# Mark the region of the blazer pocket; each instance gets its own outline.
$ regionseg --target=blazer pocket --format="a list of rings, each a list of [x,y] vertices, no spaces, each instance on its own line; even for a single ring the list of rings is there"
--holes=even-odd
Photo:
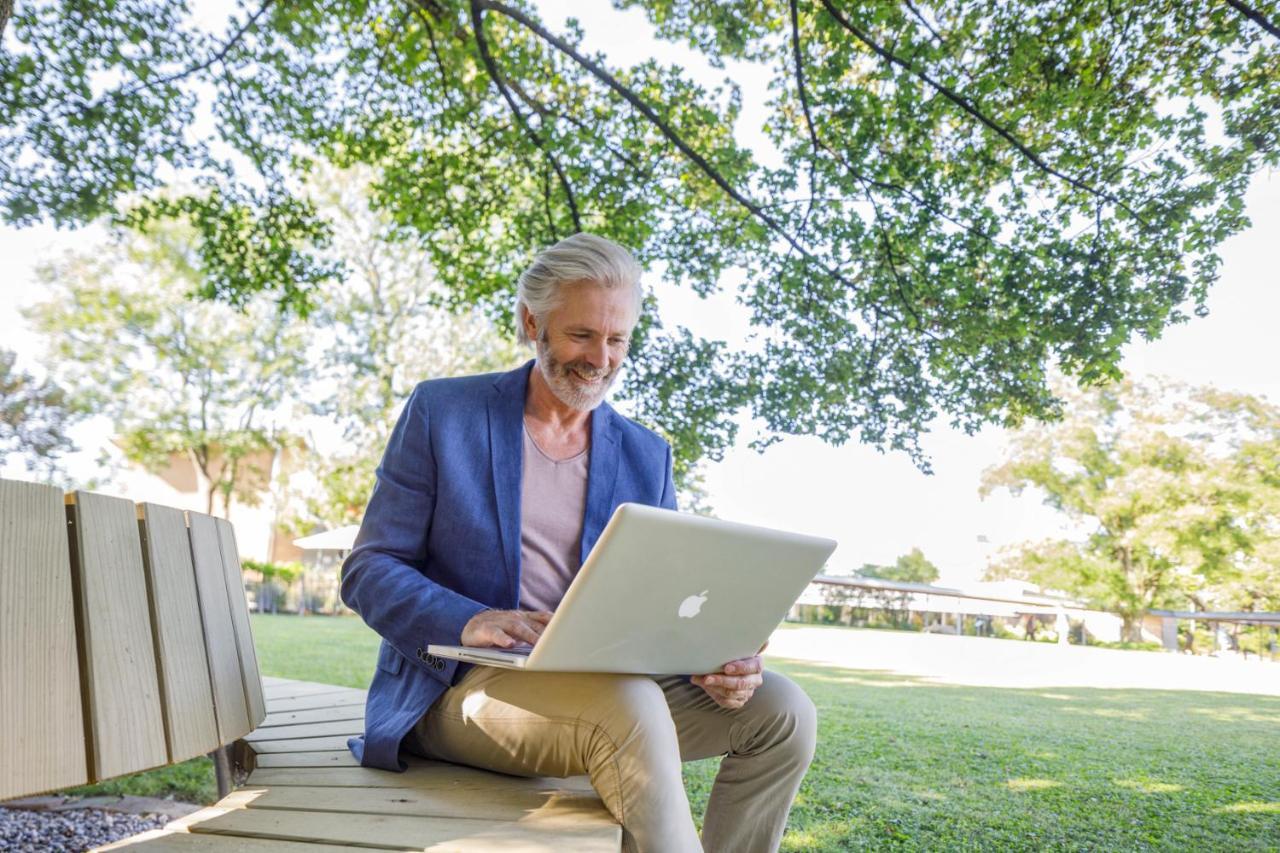
[[[387,642],[383,641],[380,648],[377,660],[377,668],[390,674],[395,675],[399,673],[404,663],[404,657]]]

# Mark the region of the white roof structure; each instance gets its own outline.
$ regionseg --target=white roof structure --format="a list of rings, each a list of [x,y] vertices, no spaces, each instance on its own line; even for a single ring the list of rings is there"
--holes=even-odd
[[[306,536],[293,540],[294,545],[305,550],[327,550],[348,551],[353,548],[355,539],[359,529],[359,525],[347,525],[341,527]]]

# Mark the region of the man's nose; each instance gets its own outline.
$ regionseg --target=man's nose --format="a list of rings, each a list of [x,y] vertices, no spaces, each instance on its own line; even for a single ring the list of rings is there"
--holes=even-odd
[[[606,338],[601,338],[594,341],[588,346],[587,357],[592,367],[599,369],[608,366],[610,356],[608,342]]]

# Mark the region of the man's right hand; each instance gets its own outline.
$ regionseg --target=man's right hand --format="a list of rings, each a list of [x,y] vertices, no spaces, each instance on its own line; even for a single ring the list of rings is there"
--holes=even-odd
[[[548,611],[485,610],[473,616],[464,627],[461,636],[462,645],[472,647],[488,647],[511,648],[521,643],[535,644],[553,615]]]

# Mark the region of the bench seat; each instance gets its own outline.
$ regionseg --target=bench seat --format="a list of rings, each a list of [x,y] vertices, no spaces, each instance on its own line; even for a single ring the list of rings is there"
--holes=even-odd
[[[173,822],[164,828],[107,845],[103,850],[310,851],[357,847],[376,849],[474,851],[619,851],[622,832],[584,776],[567,779],[521,778],[411,757],[405,774],[360,767],[346,749],[346,739],[363,731],[364,691],[309,682],[264,677],[267,714],[260,727],[243,739],[238,758],[251,770],[246,783],[214,805]]]

